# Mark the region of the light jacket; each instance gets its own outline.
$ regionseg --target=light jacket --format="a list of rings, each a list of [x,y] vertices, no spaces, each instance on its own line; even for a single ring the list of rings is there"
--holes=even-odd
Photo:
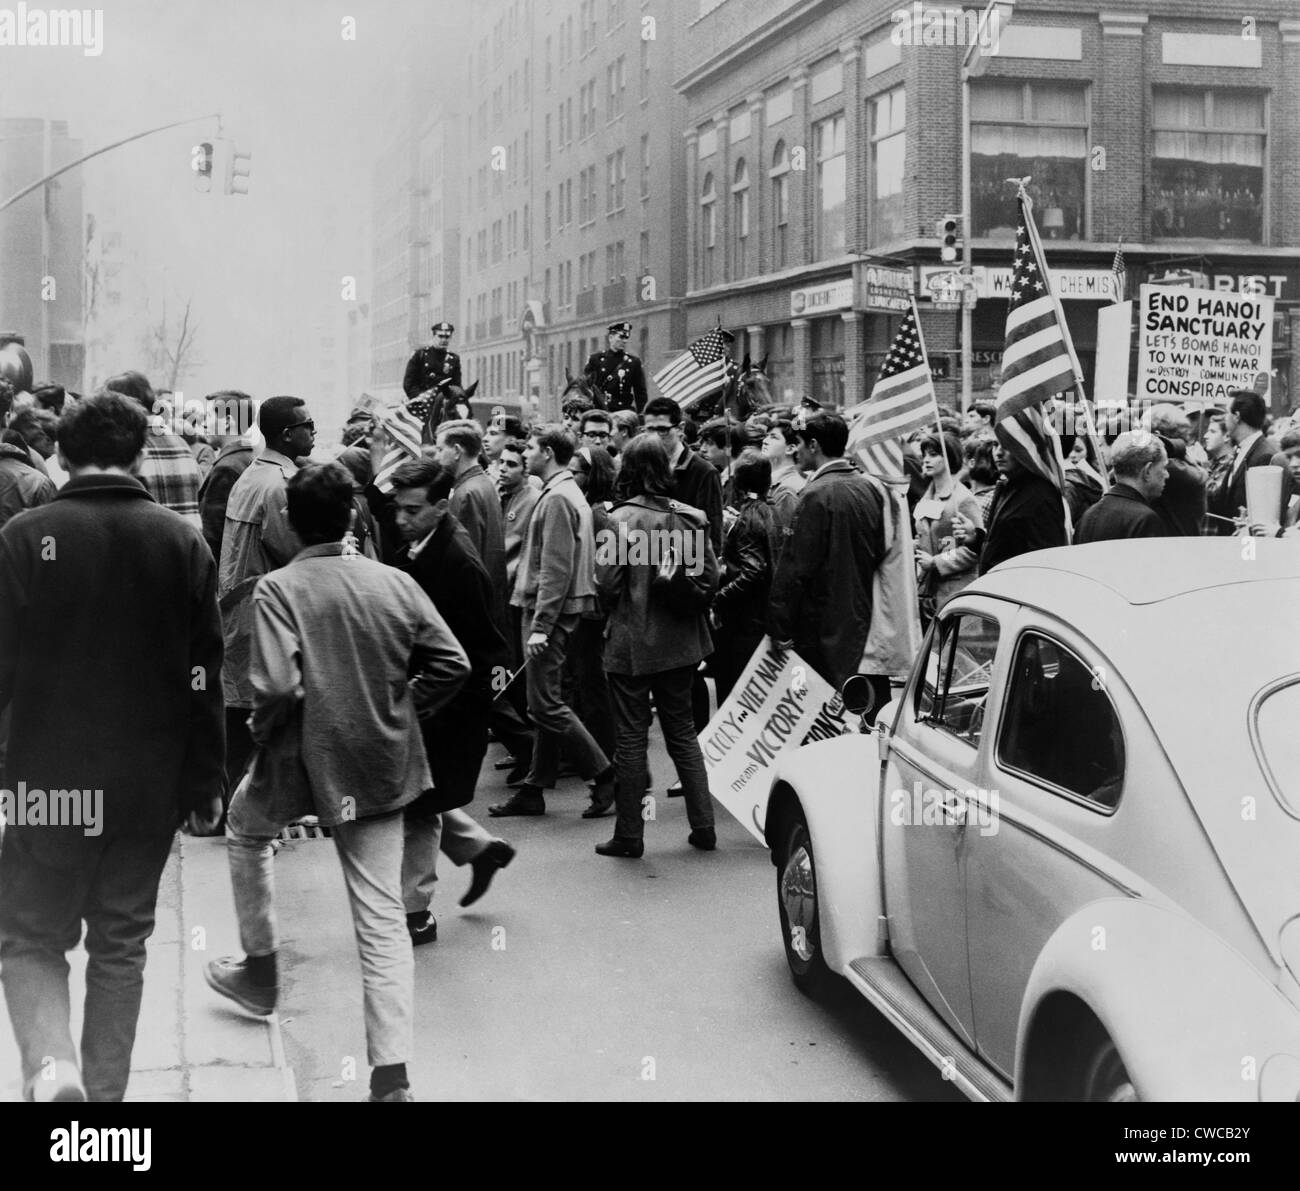
[[[950,489],[943,497],[937,496],[933,482],[927,488],[915,511],[916,538],[915,549],[931,554],[934,560],[933,568],[920,582],[920,594],[933,597],[936,609],[950,596],[965,587],[976,577],[977,553],[969,547],[953,543],[953,520],[959,512],[979,527],[982,521],[978,500],[962,483],[950,480]],[[937,501],[941,509],[936,517],[924,517],[920,515],[930,501]]]
[[[531,516],[510,603],[524,610],[524,630],[549,635],[561,616],[588,614],[597,610],[597,592],[595,580],[595,550],[591,510],[571,471],[566,468],[545,482]]]

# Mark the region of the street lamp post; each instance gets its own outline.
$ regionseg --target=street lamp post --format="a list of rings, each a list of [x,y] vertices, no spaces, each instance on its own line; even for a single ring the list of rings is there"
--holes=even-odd
[[[971,79],[982,75],[989,59],[997,53],[997,40],[1014,15],[1015,0],[990,0],[980,18],[975,42],[967,48],[961,66],[962,106],[962,165],[963,275],[965,279],[961,307],[961,408],[964,415],[972,403],[972,386],[973,238],[972,179]],[[991,32],[992,50],[986,44],[986,30]]]

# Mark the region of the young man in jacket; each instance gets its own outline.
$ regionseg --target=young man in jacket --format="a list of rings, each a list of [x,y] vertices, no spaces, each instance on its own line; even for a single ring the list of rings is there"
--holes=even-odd
[[[528,706],[535,724],[532,764],[524,784],[508,801],[488,808],[493,816],[545,814],[544,791],[555,786],[561,747],[565,747],[582,779],[593,783],[592,804],[607,805],[613,800],[614,767],[562,695],[562,678],[567,647],[582,614],[596,610],[595,551],[591,510],[569,467],[576,445],[564,427],[549,424],[529,436],[526,460],[528,470],[544,482],[530,521],[510,602],[522,613],[521,639],[525,658]]]
[[[216,566],[198,528],[157,504],[136,477],[145,453],[149,425],[143,409],[128,397],[109,392],[71,405],[60,422],[58,449],[72,478],[48,504],[13,518],[0,533],[0,708],[13,704],[7,790],[28,787],[25,807],[4,806],[9,823],[0,855],[0,973],[19,1050],[27,1099],[120,1101],[125,1093],[142,996],[147,940],[153,931],[159,882],[179,823],[214,823],[219,815],[224,745],[221,690],[222,640],[216,600]],[[88,961],[80,1056],[70,1036],[67,953],[80,939],[84,920]],[[35,793],[52,800],[43,819],[31,822]]]
[[[413,1048],[413,955],[402,901],[403,809],[433,785],[417,717],[434,713],[454,696],[471,674],[467,656],[429,599],[409,575],[353,552],[343,544],[353,518],[353,479],[345,467],[335,462],[305,467],[291,478],[286,491],[290,524],[304,547],[289,565],[262,577],[254,593],[251,681],[255,694],[250,731],[265,753],[267,780],[240,785],[228,811],[227,850],[245,960],[225,958],[210,963],[204,973],[211,988],[255,1015],[268,1016],[277,1005],[279,944],[272,881],[273,842],[285,825],[309,810],[330,828],[345,878],[362,972],[368,1056],[371,1067],[370,1100],[395,1102],[412,1099],[405,1067]]]
[[[1067,545],[1066,508],[1063,496],[1050,481],[1028,470],[999,442],[995,452],[995,463],[1001,475],[990,509],[987,527],[981,529],[960,515],[953,519],[955,542],[980,552],[978,572],[981,576],[1002,561],[1035,550]]]

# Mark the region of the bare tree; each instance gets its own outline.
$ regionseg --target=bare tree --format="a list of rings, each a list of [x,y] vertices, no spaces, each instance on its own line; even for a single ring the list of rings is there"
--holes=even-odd
[[[192,298],[188,298],[178,323],[172,323],[165,304],[158,322],[150,325],[146,333],[146,347],[151,371],[156,375],[167,374],[167,383],[157,387],[175,390],[179,381],[193,368],[204,362],[194,350],[199,326],[192,316]]]

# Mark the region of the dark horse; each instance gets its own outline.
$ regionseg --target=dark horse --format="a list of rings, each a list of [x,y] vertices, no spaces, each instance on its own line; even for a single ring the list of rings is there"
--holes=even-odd
[[[560,395],[561,409],[566,398],[570,396],[575,396],[583,398],[590,402],[593,408],[601,410],[607,409],[607,399],[604,391],[595,386],[582,373],[574,377],[566,366],[565,371],[566,384]]]
[[[454,420],[473,417],[470,400],[477,390],[480,381],[476,380],[464,389],[444,381],[434,390],[428,415],[422,431],[422,441],[426,444],[433,443],[436,439],[437,428],[444,422]]]
[[[766,374],[767,356],[755,364],[747,354],[738,367],[732,362],[729,368],[727,382],[721,390],[693,404],[687,412],[694,421],[701,422],[724,414],[732,420],[743,421],[774,406],[769,379]]]

